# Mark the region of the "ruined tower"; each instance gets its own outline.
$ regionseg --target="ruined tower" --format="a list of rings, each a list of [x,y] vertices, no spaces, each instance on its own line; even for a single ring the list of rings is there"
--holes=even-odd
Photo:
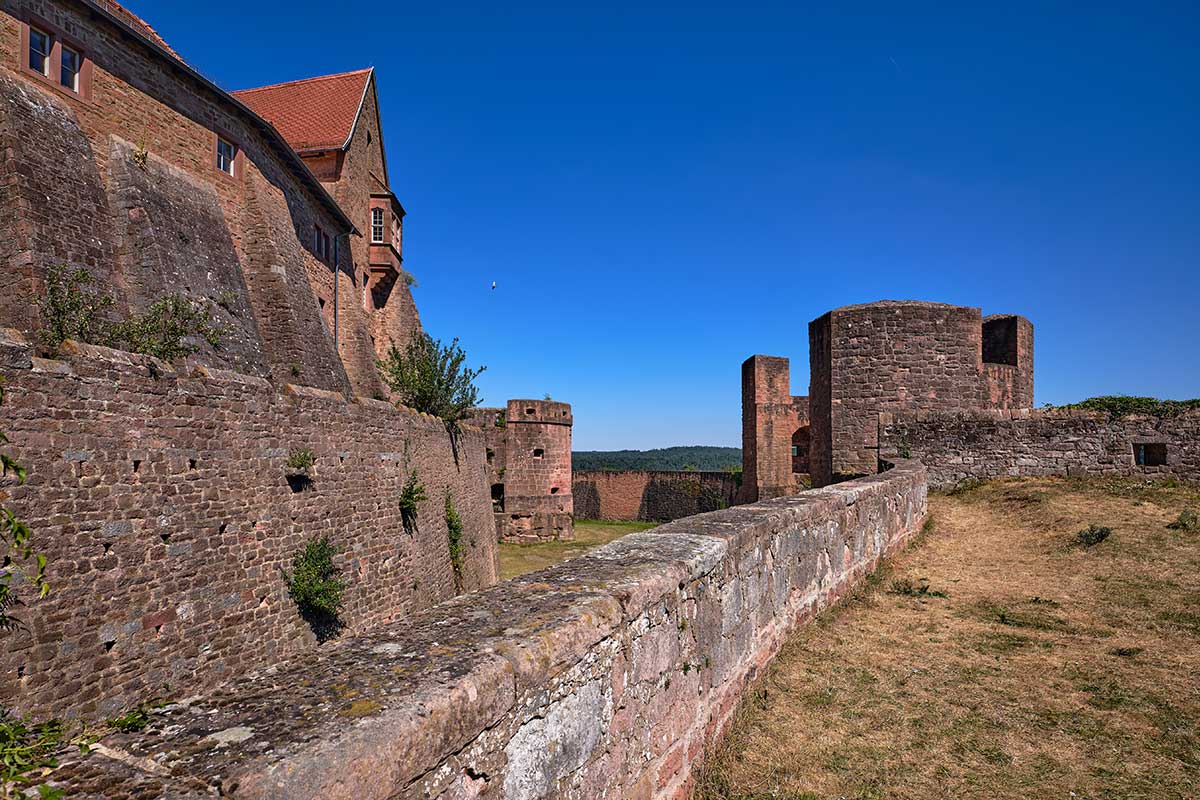
[[[814,485],[821,486],[847,476],[875,473],[878,467],[878,414],[884,411],[945,411],[1006,410],[1033,406],[1033,327],[1027,319],[1012,315],[981,316],[981,309],[918,301],[883,301],[834,309],[810,323],[810,407],[812,423],[811,471]]]
[[[781,357],[754,355],[742,364],[743,458],[742,484],[737,501],[745,503],[793,494],[806,482],[809,469],[809,415],[808,396],[791,396],[789,360]]]
[[[510,400],[505,409],[481,408],[473,410],[472,421],[481,427],[487,437],[491,493],[500,540],[517,542],[548,541],[573,538],[573,515],[571,437],[573,419],[570,404],[546,400]]]

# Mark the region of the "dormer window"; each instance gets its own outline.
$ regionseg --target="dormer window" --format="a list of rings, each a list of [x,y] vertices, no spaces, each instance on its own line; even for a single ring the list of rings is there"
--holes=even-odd
[[[61,49],[61,65],[60,84],[71,91],[78,94],[80,89],[80,77],[83,61],[81,54],[71,48],[64,45]]]
[[[235,166],[238,149],[235,145],[223,138],[218,136],[216,151],[216,162],[218,169],[232,177],[235,173]]]
[[[49,78],[52,48],[52,37],[47,33],[36,28],[29,27],[29,68]]]
[[[386,242],[385,237],[385,231],[384,210],[380,208],[373,208],[371,211],[371,231],[372,243],[377,244],[382,244]]]

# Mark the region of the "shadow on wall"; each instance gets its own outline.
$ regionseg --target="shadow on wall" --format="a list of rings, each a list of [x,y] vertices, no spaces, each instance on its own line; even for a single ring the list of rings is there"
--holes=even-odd
[[[573,491],[576,518],[621,521],[667,522],[700,513],[728,508],[734,504],[740,481],[737,475],[723,472],[621,471],[579,471],[574,474]]]

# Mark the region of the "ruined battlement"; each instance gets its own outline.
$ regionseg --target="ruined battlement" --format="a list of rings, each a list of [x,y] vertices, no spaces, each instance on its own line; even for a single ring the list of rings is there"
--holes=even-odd
[[[984,318],[978,308],[926,302],[889,300],[834,309],[809,324],[812,432],[811,466],[814,485],[824,485],[841,476],[875,472],[878,457],[877,416],[880,411],[963,411],[983,409],[1029,408],[1033,402],[1033,328],[1027,319],[1013,315],[994,315]]]
[[[548,400],[537,400],[515,399],[508,401],[506,412],[508,424],[515,424],[531,423],[535,424],[573,426],[572,410],[570,404]]]

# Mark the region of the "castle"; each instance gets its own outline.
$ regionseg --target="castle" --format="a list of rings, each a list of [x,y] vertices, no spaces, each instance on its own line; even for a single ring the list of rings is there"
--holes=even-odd
[[[1190,413],[1170,418],[1140,416],[1112,419],[1099,412],[1070,409],[1034,409],[1034,337],[1032,324],[1024,317],[1006,314],[982,316],[980,309],[919,301],[883,301],[834,309],[809,323],[810,389],[808,396],[791,396],[788,359],[755,355],[742,364],[743,428],[743,483],[738,500],[748,502],[793,494],[804,485],[822,486],[879,471],[880,463],[899,457],[919,459],[930,472],[931,485],[946,486],[961,480],[1013,475],[1082,474],[1168,474],[1191,478],[1200,475],[1200,453],[1196,445],[1198,415]]]
[[[0,702],[14,709],[98,717],[128,705],[168,684],[199,690],[316,645],[315,633],[297,616],[282,576],[306,541],[329,537],[347,584],[345,632],[365,630],[498,581],[497,522],[526,538],[570,536],[570,406],[532,402],[547,417],[511,425],[512,444],[493,448],[493,426],[466,426],[453,438],[440,421],[390,403],[376,361],[422,329],[403,259],[404,209],[391,185],[373,68],[228,93],[195,70],[144,21],[113,0],[0,0],[0,257],[8,289],[0,299],[0,367],[9,391],[0,418],[10,454],[29,469],[28,483],[3,482],[4,503],[36,531],[38,547],[56,567],[55,592],[28,610],[26,623],[0,655]],[[175,293],[208,310],[221,333],[217,342],[189,336],[197,351],[177,363],[72,341],[50,353],[37,344],[50,271],[63,267],[91,275],[91,289],[112,303],[106,313],[121,319]],[[506,515],[495,514],[489,485],[507,482]],[[420,488],[416,514],[403,511],[400,500],[408,483]],[[287,474],[295,454],[308,454],[305,480]],[[497,476],[493,450],[508,452],[506,478]],[[460,519],[462,541],[453,541],[453,517]]]

